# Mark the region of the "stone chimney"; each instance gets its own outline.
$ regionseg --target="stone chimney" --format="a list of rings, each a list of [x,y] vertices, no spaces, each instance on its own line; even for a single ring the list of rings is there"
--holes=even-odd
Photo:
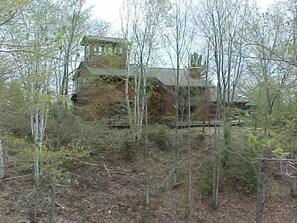
[[[201,79],[201,67],[190,67],[189,69],[188,67],[188,72],[191,77],[195,79]]]

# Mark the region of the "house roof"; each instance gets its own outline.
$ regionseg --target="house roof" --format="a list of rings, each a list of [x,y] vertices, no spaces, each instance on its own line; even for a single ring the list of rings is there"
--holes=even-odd
[[[168,68],[148,68],[148,77],[156,78],[159,81],[163,84],[167,86],[175,86],[176,84],[176,79],[177,71],[176,69]],[[83,64],[81,64],[78,69],[74,76],[74,79],[78,78],[80,72],[84,69],[89,73],[96,75],[103,76],[109,76],[126,77],[127,75],[128,70],[124,69],[102,68],[94,67]],[[195,79],[188,75],[187,70],[183,69],[180,69],[179,76],[179,86],[183,87],[187,87],[189,83],[191,87],[201,87],[210,86],[210,83],[207,84],[206,80],[202,79]],[[129,75],[134,77],[135,73],[132,71],[134,71],[135,65],[130,65],[130,69],[131,71]]]
[[[248,98],[242,95],[235,94],[233,100],[233,102],[237,103],[241,103],[244,104],[249,102],[249,100],[247,99]],[[210,89],[210,101],[212,102],[216,102],[217,100],[217,92],[215,88],[211,88],[213,89]],[[224,101],[227,102],[227,101],[228,100]]]
[[[111,43],[115,44],[116,43],[121,44],[126,42],[126,40],[122,38],[106,37],[99,36],[93,35],[86,35],[82,38],[81,45],[84,46],[88,45],[88,43],[93,42],[98,42]]]
[[[89,73],[94,74],[100,76],[112,76],[125,77],[127,74],[127,70],[111,68],[98,68],[89,66],[85,66],[85,67]]]
[[[168,86],[175,86],[177,81],[176,79],[177,71],[176,69],[168,68],[151,68],[149,74],[149,76],[155,77],[156,78],[165,85]],[[188,73],[186,69],[180,69],[179,72],[179,86],[183,87],[187,87],[189,83],[191,87],[203,87],[207,86],[207,84],[206,80],[202,79],[195,79],[188,75]],[[209,82],[208,85],[210,85]]]

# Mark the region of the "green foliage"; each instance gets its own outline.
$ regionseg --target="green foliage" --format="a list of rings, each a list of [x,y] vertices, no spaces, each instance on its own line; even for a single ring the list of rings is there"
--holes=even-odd
[[[233,165],[224,170],[226,175],[227,173],[228,177],[228,178],[226,182],[233,189],[246,192],[248,193],[257,191],[257,179],[256,172],[254,168],[251,164],[238,159],[234,159],[233,161]]]
[[[1,216],[1,222],[6,223],[12,223],[19,222],[21,218],[21,214],[17,212],[12,212],[12,213],[5,215],[4,215],[3,219]],[[5,221],[2,221],[3,220]]]
[[[129,161],[133,161],[135,159],[136,151],[135,153],[136,145],[137,142],[132,140],[126,139],[123,143],[123,147],[122,154],[124,159]]]
[[[7,9],[7,13],[8,15],[12,14],[13,10],[17,10],[21,8],[30,3],[30,0],[0,0],[1,10],[6,11]]]
[[[198,134],[193,135],[192,140],[193,149],[194,148],[199,148],[204,141],[205,141],[205,134],[201,132],[196,133]]]
[[[188,170],[184,168],[177,168],[176,171],[176,176],[177,180],[176,181],[172,187],[172,189],[177,189],[183,185],[184,185],[184,182],[186,182],[187,173]]]
[[[244,139],[238,135],[236,139],[244,146],[239,147],[239,143],[231,142],[233,141],[228,141],[228,146],[226,146],[222,152],[222,177],[225,182],[229,186],[233,189],[241,190],[247,192],[255,192],[257,188],[256,167],[255,169],[254,162],[258,156],[258,152],[254,146],[250,147],[243,145],[257,145],[257,140],[253,134],[248,133]],[[228,134],[227,137],[228,140]]]
[[[42,155],[41,159],[44,161],[43,166],[43,172],[52,177],[57,178],[61,178],[66,174],[67,176],[67,171],[68,171],[66,163],[71,162],[76,162],[89,156],[89,148],[83,147],[82,147],[80,142],[81,141],[73,139],[68,145],[64,146],[59,150],[52,150],[48,148],[46,148],[42,151]]]
[[[49,147],[45,145],[40,153],[40,160],[42,160],[42,175],[44,179],[48,179],[48,176],[59,178],[63,177],[67,173],[68,169],[66,163],[70,162],[85,158],[89,156],[89,148],[81,146],[80,140],[72,140],[68,145],[64,146],[59,150],[54,150]],[[18,171],[24,174],[33,173],[34,159],[37,151],[34,145],[30,141],[26,141],[26,139],[21,139],[12,137],[8,137],[4,139],[6,143],[10,148],[7,152],[9,159],[13,160],[16,167],[18,167]]]
[[[290,194],[293,199],[297,199],[297,192],[293,192],[293,190]]]
[[[35,148],[33,144],[32,145],[32,141],[27,138],[21,138],[11,137],[7,137],[2,140],[4,141],[5,145],[8,149],[7,150],[8,159],[12,160],[12,161],[17,169],[18,172],[24,174],[33,173],[34,150]]]
[[[5,193],[6,192],[1,192],[0,195],[0,201],[1,201],[5,200],[9,198],[9,194]]]
[[[275,156],[280,157],[286,157],[290,154],[287,150],[288,144],[293,142],[288,141],[289,139],[287,134],[284,135],[283,129],[279,126],[274,126],[276,127],[269,129],[271,130],[266,130],[268,135],[264,137],[264,133],[262,128],[258,128],[255,133],[249,133],[245,135],[247,139],[247,143],[250,149],[254,150],[254,151],[258,150],[258,153],[261,153],[261,150],[265,149],[269,149]],[[288,129],[288,126],[284,127]]]
[[[212,193],[213,185],[213,164],[207,164],[207,165],[202,171],[202,177],[200,182],[199,183],[198,188],[199,192],[203,195],[210,195]]]
[[[251,148],[255,148],[258,144],[258,141],[256,135],[251,133],[247,133],[249,134],[246,134],[246,136],[248,144]]]
[[[149,136],[150,140],[154,142],[159,148],[159,149],[163,150],[167,150],[170,146],[169,141],[168,131],[168,127],[165,125],[159,124],[154,126],[152,131],[151,131]]]

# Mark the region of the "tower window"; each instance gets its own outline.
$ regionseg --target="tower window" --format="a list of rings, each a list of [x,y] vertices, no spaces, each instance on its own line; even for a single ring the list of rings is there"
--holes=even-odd
[[[102,54],[102,46],[96,45],[94,48],[94,55],[98,56]]]

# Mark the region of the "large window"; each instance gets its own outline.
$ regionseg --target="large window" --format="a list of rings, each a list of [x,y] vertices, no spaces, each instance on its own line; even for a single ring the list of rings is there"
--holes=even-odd
[[[124,54],[123,53],[123,48],[122,47],[118,47],[117,49],[117,53],[120,55]]]
[[[94,48],[94,55],[98,56],[102,54],[102,46],[100,45],[95,45]]]

